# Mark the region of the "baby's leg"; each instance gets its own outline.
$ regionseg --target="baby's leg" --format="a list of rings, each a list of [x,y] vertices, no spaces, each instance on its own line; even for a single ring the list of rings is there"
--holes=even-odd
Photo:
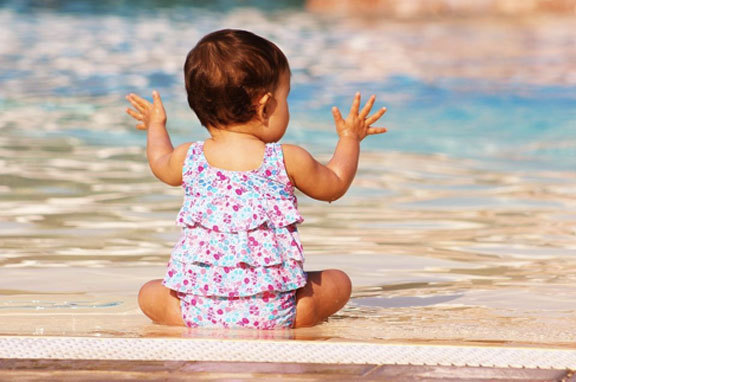
[[[332,269],[323,271],[307,272],[308,278],[307,283],[304,287],[297,290],[296,298],[297,300],[296,316],[294,328],[312,326],[326,319],[331,315],[339,310],[346,304],[350,297],[352,285],[349,277],[343,271]]]
[[[181,312],[180,301],[175,292],[162,285],[162,279],[156,279],[148,282],[141,287],[138,296],[139,309],[155,323],[159,324],[177,326],[184,326]]]

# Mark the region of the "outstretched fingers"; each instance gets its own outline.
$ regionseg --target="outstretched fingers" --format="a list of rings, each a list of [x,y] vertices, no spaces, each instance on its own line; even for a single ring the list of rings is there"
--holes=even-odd
[[[372,135],[381,134],[387,132],[387,129],[383,127],[372,127],[367,129],[367,135]]]
[[[366,136],[385,133],[387,129],[383,127],[373,127],[370,125],[379,120],[386,112],[387,108],[383,107],[368,118],[375,103],[376,95],[371,95],[364,106],[361,108],[361,101],[360,92],[356,92],[350,108],[349,113],[344,120],[338,107],[332,106],[332,112],[336,126],[336,130],[339,136],[353,136],[361,140]]]
[[[342,122],[343,120],[343,118],[339,109],[335,106],[332,107],[332,112],[334,119],[335,123],[338,124]]]
[[[369,113],[374,104],[376,96],[372,95],[361,111],[358,116],[364,120]]]
[[[386,107],[382,107],[382,108],[367,119],[366,120],[366,124],[369,125],[373,124],[377,121],[386,113],[387,109]]]
[[[360,92],[357,92],[354,98],[351,108],[349,112],[349,117],[352,116],[357,116],[359,107],[360,105]]]
[[[160,95],[158,91],[154,90],[152,93],[154,106],[159,108],[163,108],[163,106]]]
[[[140,112],[146,111],[150,106],[151,104],[147,101],[136,94],[132,93],[125,98],[131,103],[132,107],[133,106]]]
[[[153,94],[153,108],[154,112],[159,113],[165,115],[165,111],[161,98],[160,93],[157,91],[153,91],[152,96]]]
[[[143,120],[143,116],[139,113],[129,108],[126,108],[126,113],[135,119],[141,121]]]

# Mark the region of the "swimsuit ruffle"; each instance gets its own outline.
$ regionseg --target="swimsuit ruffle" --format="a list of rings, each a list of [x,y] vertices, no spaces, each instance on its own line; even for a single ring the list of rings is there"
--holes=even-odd
[[[239,198],[228,195],[212,195],[206,198],[195,196],[186,196],[182,207],[177,217],[177,224],[181,227],[191,227],[200,226],[218,232],[230,232],[234,233],[253,230],[267,224],[268,228],[280,228],[303,222],[303,218],[299,213],[296,207],[296,200],[288,197],[274,197],[270,195],[265,195],[258,199],[247,199]]]
[[[234,233],[221,233],[203,227],[187,228],[182,229],[181,237],[172,251],[171,258],[181,262],[201,264],[223,267],[232,267],[242,263],[255,267],[271,267],[291,260],[301,262],[305,261],[297,230],[293,227],[270,229],[263,227],[250,231]]]
[[[230,297],[249,296],[267,291],[278,292],[284,292],[298,289],[306,285],[306,275],[302,267],[302,263],[294,260],[288,260],[280,265],[265,267],[252,267],[243,262],[231,267],[223,267],[203,264],[182,262],[171,258],[167,267],[167,273],[162,284],[171,289],[184,293],[205,296],[223,296]]]

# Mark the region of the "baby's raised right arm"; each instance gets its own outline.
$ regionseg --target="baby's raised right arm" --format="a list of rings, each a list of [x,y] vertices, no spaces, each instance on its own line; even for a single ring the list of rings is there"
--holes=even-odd
[[[294,145],[283,145],[285,163],[289,177],[298,189],[312,198],[325,201],[333,201],[343,196],[350,186],[356,173],[360,151],[360,143],[367,135],[380,134],[388,131],[382,127],[371,127],[387,110],[383,108],[370,117],[367,117],[375,101],[375,96],[372,96],[359,113],[360,101],[360,94],[356,93],[348,116],[345,120],[336,106],[332,110],[339,139],[333,156],[327,165],[323,165],[312,157],[306,150]]]
[[[182,184],[182,169],[186,154],[191,143],[182,144],[175,149],[172,144],[166,129],[166,114],[159,92],[153,91],[153,104],[135,94],[129,94],[126,98],[136,110],[128,108],[125,112],[140,122],[136,127],[141,130],[147,130],[147,144],[146,153],[150,167],[154,175],[163,182],[173,186],[178,186]]]

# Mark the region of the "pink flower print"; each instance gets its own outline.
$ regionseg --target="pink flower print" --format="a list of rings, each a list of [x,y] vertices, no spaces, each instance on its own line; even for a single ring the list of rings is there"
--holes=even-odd
[[[222,315],[223,314],[223,310],[222,309],[218,309],[217,312],[218,315]]]
[[[233,210],[237,212],[238,211],[240,207],[237,205],[235,204],[232,206]]]
[[[241,321],[242,324],[245,325],[249,324],[250,321],[246,318],[244,317]]]
[[[239,188],[235,190],[235,193],[238,195],[242,195],[243,191],[243,190]]]
[[[255,315],[258,314],[259,310],[258,306],[252,305],[249,307],[249,312],[251,315]]]
[[[227,178],[227,177],[223,175],[219,170],[217,173],[216,173],[219,179],[222,180],[226,180]]]
[[[189,282],[186,278],[184,281],[183,279],[183,284],[186,285],[190,284],[189,283]]]
[[[198,172],[202,172],[204,169],[204,167],[200,165],[199,167],[198,165]]]
[[[212,228],[213,231],[218,232],[219,232],[219,227],[216,225],[215,224]]]
[[[215,254],[212,256],[216,259],[214,260],[219,260],[221,256],[220,254]]]
[[[225,273],[229,273],[232,269],[233,268],[229,267],[225,266],[227,267],[223,267],[223,269]]]
[[[267,169],[265,172],[265,173],[267,176],[271,176],[272,174],[272,172],[271,171]]]

